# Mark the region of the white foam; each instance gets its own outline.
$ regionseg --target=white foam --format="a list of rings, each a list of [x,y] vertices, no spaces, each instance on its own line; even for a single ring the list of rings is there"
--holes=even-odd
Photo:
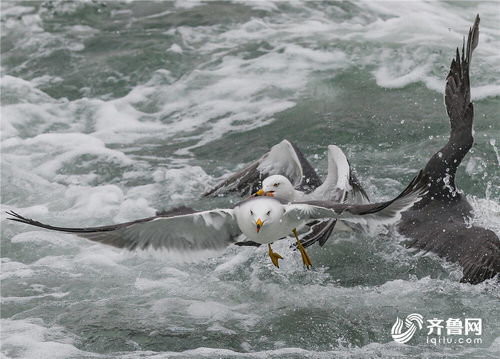
[[[500,85],[496,84],[492,84],[490,85],[476,86],[472,86],[471,91],[471,99],[474,100],[479,100],[483,99],[490,98],[500,97]]]
[[[490,197],[491,184],[487,184],[486,192],[485,194],[487,198],[479,198],[475,196],[468,195],[467,198],[468,202],[472,205],[474,212],[474,216],[472,220],[470,220],[469,224],[486,228],[493,230],[496,233],[500,233],[500,206],[499,201],[495,199]]]
[[[181,8],[188,9],[202,5],[203,5],[203,2],[202,1],[194,0],[175,0],[174,6],[177,8]]]
[[[275,1],[246,1],[245,4],[255,10],[261,10],[270,12],[278,10],[278,6],[277,6]]]
[[[156,289],[168,289],[177,286],[181,286],[182,282],[176,278],[168,278],[160,281],[156,280],[152,280],[144,278],[137,278],[135,282],[135,287],[142,291],[150,291]]]
[[[209,319],[213,321],[217,321],[221,320],[225,321],[229,319],[245,319],[249,317],[249,316],[240,312],[236,308],[232,308],[225,305],[221,303],[208,300],[204,301],[193,301],[186,309],[188,315],[198,318]]]
[[[426,66],[418,66],[410,71],[411,72],[404,71],[404,74],[400,76],[392,74],[393,69],[394,71],[394,66],[388,67],[384,66],[380,68],[376,71],[375,76],[378,86],[386,88],[401,88],[406,86],[409,84],[424,80],[425,80],[426,76],[425,75],[428,70],[428,65]]]
[[[26,278],[30,277],[34,274],[33,270],[29,268],[29,266],[23,263],[12,261],[7,258],[2,258],[1,271],[0,277],[3,281],[8,278]]]
[[[207,328],[207,331],[218,332],[219,332],[225,335],[238,335],[236,334],[238,333],[233,330],[226,328],[218,323],[215,323],[213,324]]]
[[[92,36],[98,33],[100,31],[98,30],[86,25],[74,25],[72,26],[66,27],[66,31],[75,35],[82,38],[87,38]]]
[[[82,356],[86,354],[92,354],[81,351],[74,346],[72,338],[65,333],[62,327],[54,326],[46,326],[42,320],[38,319],[25,319],[19,320],[1,319],[2,341],[2,351],[12,358],[28,358],[32,359],[39,358],[44,358],[65,359],[74,356]]]
[[[167,50],[175,53],[182,53],[183,51],[181,47],[177,44],[172,44],[170,48]]]
[[[2,13],[1,11],[2,18],[12,16],[18,16],[34,11],[35,9],[34,7],[24,6],[13,6],[9,7],[6,7],[2,8]]]
[[[241,265],[247,261],[249,257],[255,255],[255,248],[249,248],[245,250],[241,250],[233,256],[229,260],[222,263],[215,268],[214,273],[224,273],[228,272],[230,273],[236,271],[239,267]]]
[[[94,244],[80,251],[71,261],[75,263],[81,264],[86,268],[100,269],[109,268],[116,272],[124,270],[120,262],[130,256],[129,252],[119,250],[100,244]]]
[[[32,243],[41,246],[47,246],[47,244],[50,244],[57,248],[66,248],[76,247],[77,239],[72,236],[67,234],[55,233],[50,233],[43,231],[27,231],[14,236],[11,240],[12,243],[21,243],[25,244]],[[26,214],[26,216],[33,217],[30,216]]]
[[[148,201],[144,198],[139,198],[134,200],[132,199],[125,199],[120,205],[118,214],[113,218],[114,222],[119,223],[130,221],[138,218],[154,216],[156,212],[154,208],[150,206]]]
[[[115,212],[124,200],[124,195],[122,190],[116,185],[105,185],[101,186],[92,187],[82,186],[70,186],[66,191],[65,196],[69,201],[73,203],[72,207],[68,210],[70,215],[72,212],[76,215],[84,217],[92,215],[94,217],[105,217]]]
[[[48,95],[35,87],[36,84],[40,84],[40,78],[35,78],[35,81],[28,81],[8,75],[0,77],[0,82],[3,96],[13,102],[11,103],[24,103],[35,104],[54,103],[58,102]],[[3,113],[9,106],[5,106],[5,102],[3,102],[2,110],[2,116],[6,116],[6,117],[2,119],[2,123],[10,118],[9,113],[5,115]]]
[[[1,298],[1,302],[2,304],[9,303],[25,303],[33,300],[45,298],[49,298],[48,297],[57,299],[62,298],[68,295],[70,293],[68,292],[60,292],[58,293],[50,293],[31,296],[15,297],[3,297]]]

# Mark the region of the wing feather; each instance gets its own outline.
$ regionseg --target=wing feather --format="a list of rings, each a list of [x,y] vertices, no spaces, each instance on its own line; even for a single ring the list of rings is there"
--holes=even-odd
[[[364,224],[376,223],[385,224],[393,223],[399,220],[401,212],[409,208],[423,196],[427,192],[428,184],[426,178],[421,171],[411,182],[405,190],[393,200],[379,203],[359,205],[351,204],[341,204],[330,201],[310,201],[293,203],[285,206],[287,211],[286,215],[289,221],[300,221],[316,219],[333,218],[337,218],[345,221]]]
[[[451,127],[450,136],[447,144],[431,157],[424,170],[430,181],[431,186],[427,195],[419,205],[423,206],[435,199],[443,200],[449,202],[460,199],[461,195],[456,191],[455,178],[457,169],[464,157],[473,145],[473,135],[474,107],[470,100],[470,86],[469,69],[473,50],[477,47],[479,38],[479,27],[480,19],[478,14],[473,25],[469,31],[466,50],[464,41],[461,57],[458,47],[456,51],[456,57],[452,60],[449,72],[446,79],[446,83],[444,100]]]
[[[257,160],[249,164],[242,170],[234,174],[205,193],[203,196],[210,196],[226,194],[232,192],[236,192],[243,196],[255,193],[261,186],[261,181],[270,175],[280,174],[288,178],[297,189],[305,191],[310,191],[321,185],[321,181],[313,168],[299,149],[294,144],[287,140],[285,140],[272,147],[269,151]]]
[[[168,214],[141,219],[135,221],[106,226],[81,228],[59,227],[46,224],[24,217],[12,211],[6,213],[12,216],[11,220],[34,226],[51,230],[72,233],[87,239],[120,248],[131,250],[152,248],[157,249],[163,248],[169,250],[188,251],[220,249],[234,242],[241,233],[234,217],[233,209],[217,209],[206,211],[176,215],[174,210]]]

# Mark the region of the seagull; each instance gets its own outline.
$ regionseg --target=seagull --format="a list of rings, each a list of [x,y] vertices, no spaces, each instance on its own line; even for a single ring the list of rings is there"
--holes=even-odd
[[[356,186],[353,182],[353,175],[348,161],[343,151],[337,145],[328,145],[328,173],[323,183],[311,191],[305,191],[297,190],[287,177],[280,174],[276,174],[265,178],[262,183],[262,188],[255,193],[261,195],[265,194],[286,200],[293,201],[316,200],[330,200],[338,203],[342,203],[347,201],[348,194],[352,194],[351,203],[368,203],[369,199],[366,193],[360,186]]]
[[[369,202],[368,196],[357,179],[344,153],[338,146],[330,145],[327,150],[328,162],[328,174],[323,182],[297,146],[286,139],[271,147],[269,151],[253,162],[204,193],[203,196],[221,196],[232,192],[236,192],[243,196],[253,194],[260,189],[262,180],[271,175],[281,175],[287,178],[295,189],[306,193],[315,192],[318,198],[333,200],[344,190],[348,193],[344,196],[352,203],[365,203]],[[320,193],[328,195],[320,197]]]
[[[329,145],[327,149],[328,171],[323,183],[314,169],[296,145],[286,139],[271,147],[269,151],[262,156],[205,193],[204,196],[219,196],[234,192],[238,192],[242,197],[250,194],[262,195],[266,186],[267,195],[289,201],[318,200],[328,200],[340,203],[348,203],[365,204],[370,202],[368,197],[354,173],[345,154],[338,146]],[[310,226],[310,231],[302,238],[302,243],[306,247],[318,242],[321,247],[325,244],[337,223],[335,219],[324,221],[317,221]],[[342,229],[349,230],[354,226],[346,224]],[[247,242],[239,245],[260,245],[257,243]],[[282,188],[270,189],[275,183]]]
[[[289,179],[282,175],[273,175],[264,179],[262,183],[262,188],[254,194],[258,196],[270,196],[289,201],[320,200],[330,200],[339,203],[343,203],[348,202],[348,194],[353,195],[350,201],[358,204],[369,203],[369,199],[364,190],[359,186],[351,185],[352,181],[351,176],[353,176],[348,160],[344,153],[338,146],[330,145],[328,148],[328,172],[325,181],[311,192],[302,191],[295,189]],[[301,241],[301,245],[308,247],[317,241],[321,247],[325,244],[334,229],[351,230],[353,226],[345,222],[340,222],[343,226],[338,227],[336,218],[325,221],[317,221],[308,225],[311,227],[310,232],[305,235]]]
[[[378,203],[361,205],[341,204],[330,201],[316,201],[288,202],[265,196],[251,197],[237,204],[232,209],[216,209],[194,212],[184,207],[181,212],[171,211],[164,214],[123,223],[99,227],[77,228],[59,227],[46,224],[24,217],[12,211],[6,213],[13,217],[8,219],[26,224],[51,230],[72,233],[87,239],[109,245],[130,250],[151,248],[187,252],[220,249],[236,242],[238,237],[242,234],[252,241],[268,245],[268,254],[274,266],[279,267],[278,260],[284,258],[272,250],[272,243],[287,236],[292,232],[300,244],[295,229],[307,222],[315,219],[338,218],[347,221],[366,224],[370,222],[385,223],[397,221],[400,217],[400,212],[412,206],[427,190],[427,185],[420,173],[401,194],[392,200]],[[310,259],[303,247],[298,245],[305,267],[310,268],[311,264]]]

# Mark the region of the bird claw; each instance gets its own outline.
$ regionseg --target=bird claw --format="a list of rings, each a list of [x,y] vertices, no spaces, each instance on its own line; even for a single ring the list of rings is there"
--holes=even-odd
[[[312,262],[304,247],[302,243],[299,239],[296,229],[293,229],[292,231],[297,240],[296,244],[297,248],[300,252],[302,257],[303,263],[307,270],[312,268]]]
[[[299,250],[301,254],[304,266],[308,269],[311,269],[312,267],[312,262],[309,256],[305,250],[301,245],[299,248]]]
[[[269,257],[270,257],[273,264],[278,268],[279,268],[279,264],[278,260],[280,259],[283,259],[283,257],[277,253],[273,251],[271,250],[273,249],[269,249],[269,253],[268,251]]]

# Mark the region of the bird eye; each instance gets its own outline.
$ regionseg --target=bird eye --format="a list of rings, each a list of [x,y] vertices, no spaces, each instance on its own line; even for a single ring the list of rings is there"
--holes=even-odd
[[[275,184],[272,186],[277,187],[279,186],[279,183],[273,183]]]
[[[269,216],[271,212],[270,209],[267,213],[267,216]]]
[[[254,214],[252,210],[250,210],[250,213],[253,217]]]

